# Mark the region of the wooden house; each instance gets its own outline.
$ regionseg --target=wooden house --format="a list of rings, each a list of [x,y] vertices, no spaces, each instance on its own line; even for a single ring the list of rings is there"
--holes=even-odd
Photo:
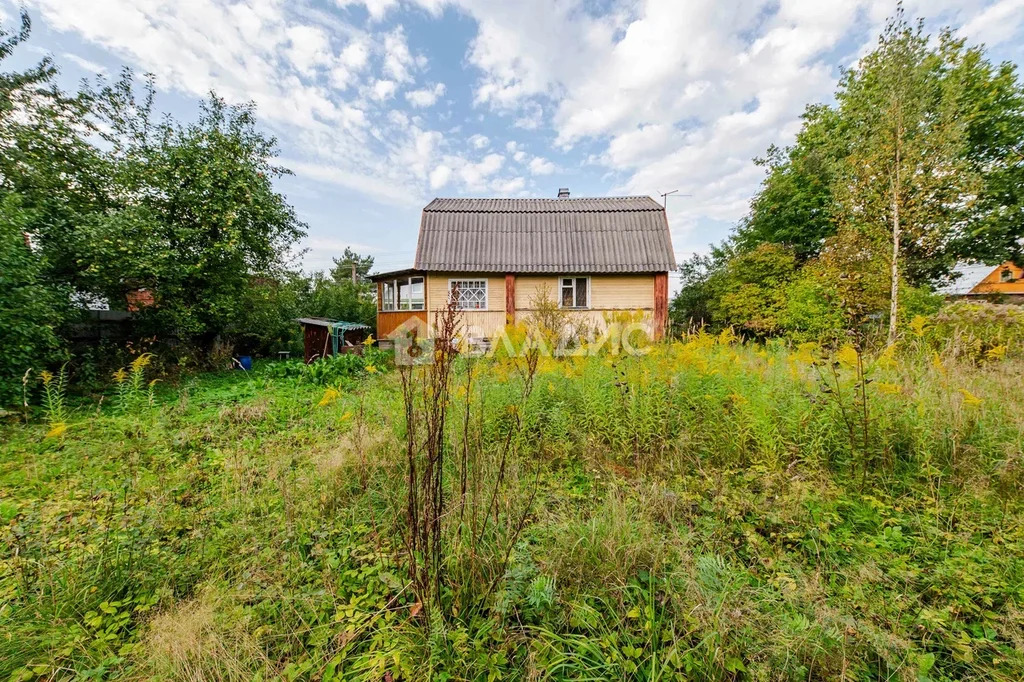
[[[423,209],[414,266],[408,269],[376,274],[378,307],[377,334],[384,340],[414,319],[429,327],[435,311],[445,308],[453,296],[471,338],[493,339],[507,324],[527,320],[539,300],[551,300],[599,330],[617,313],[629,312],[643,320],[654,338],[665,334],[668,311],[668,273],[676,268],[669,228],[664,208],[650,197],[569,198],[567,190],[561,190],[558,198],[435,199]]]
[[[970,300],[984,300],[996,302],[1024,304],[1024,269],[1009,261],[997,265],[959,264],[953,272],[958,276],[949,284],[939,288],[938,292],[949,298],[960,298]]]

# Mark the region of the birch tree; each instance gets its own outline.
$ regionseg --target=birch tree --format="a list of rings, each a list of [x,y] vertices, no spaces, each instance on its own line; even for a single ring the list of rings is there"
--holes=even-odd
[[[929,50],[920,22],[914,27],[906,22],[901,8],[887,25],[876,50],[862,59],[856,68],[846,72],[836,95],[849,151],[835,186],[840,222],[870,237],[885,254],[890,276],[888,342],[896,341],[901,280],[907,268],[932,263],[963,221],[977,191],[977,176],[966,161],[967,121],[957,113],[956,79],[935,78],[937,54]],[[939,40],[952,41],[947,32]]]

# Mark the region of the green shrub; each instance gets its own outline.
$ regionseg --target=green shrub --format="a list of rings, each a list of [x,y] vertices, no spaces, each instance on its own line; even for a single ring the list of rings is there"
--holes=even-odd
[[[993,304],[985,302],[959,301],[943,307],[921,330],[933,348],[954,357],[961,357],[976,361],[1024,353],[1024,309],[1018,306]]]

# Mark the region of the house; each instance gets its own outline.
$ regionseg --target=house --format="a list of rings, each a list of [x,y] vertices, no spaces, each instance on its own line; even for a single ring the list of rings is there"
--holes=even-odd
[[[493,339],[510,323],[528,320],[538,302],[547,299],[599,331],[614,313],[637,312],[653,337],[661,337],[665,332],[668,310],[668,272],[676,268],[665,208],[648,196],[570,198],[563,188],[557,198],[436,198],[423,209],[414,266],[408,269],[376,274],[378,307],[377,334],[384,340],[414,319],[426,324],[454,297],[470,338]]]
[[[1024,270],[1008,260],[1000,265],[960,264],[953,270],[958,276],[953,282],[938,289],[938,293],[942,294],[949,298],[959,298],[1024,304]]]

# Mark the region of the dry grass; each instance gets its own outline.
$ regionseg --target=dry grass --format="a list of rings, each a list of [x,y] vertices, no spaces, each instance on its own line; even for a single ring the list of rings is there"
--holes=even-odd
[[[155,616],[150,622],[143,640],[143,648],[148,652],[146,677],[187,682],[242,681],[267,676],[272,670],[255,638],[245,629],[244,620],[238,618],[239,613],[226,613],[227,599],[213,590],[206,590],[196,599],[179,603]]]

